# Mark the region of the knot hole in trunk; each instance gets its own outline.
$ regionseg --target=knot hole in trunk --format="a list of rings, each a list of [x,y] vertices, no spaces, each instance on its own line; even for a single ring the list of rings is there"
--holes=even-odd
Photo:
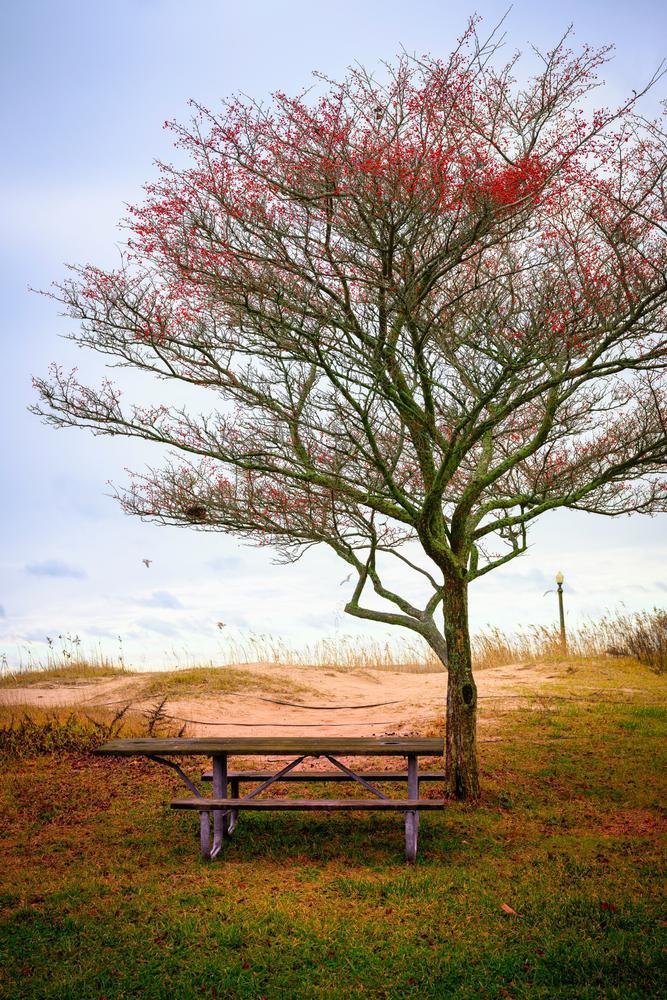
[[[471,684],[464,684],[462,688],[462,695],[465,705],[472,705],[474,695],[473,688]]]

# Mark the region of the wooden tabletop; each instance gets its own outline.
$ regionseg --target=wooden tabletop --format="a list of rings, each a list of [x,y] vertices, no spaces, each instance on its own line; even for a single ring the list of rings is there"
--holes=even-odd
[[[212,738],[161,738],[119,739],[109,742],[96,750],[95,754],[124,756],[147,755],[202,755],[225,754],[242,756],[289,755],[297,757],[302,755],[393,756],[414,755],[438,757],[444,754],[443,740],[382,737],[365,738],[313,737],[266,737]]]

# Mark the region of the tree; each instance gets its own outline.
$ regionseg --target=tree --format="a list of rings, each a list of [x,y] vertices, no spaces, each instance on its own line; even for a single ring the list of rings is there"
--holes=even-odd
[[[451,793],[477,798],[476,705],[468,626],[468,584],[526,551],[529,525],[546,511],[561,507],[612,515],[665,511],[665,396],[667,275],[664,130],[637,111],[638,93],[615,110],[585,111],[609,50],[571,52],[566,38],[538,60],[538,73],[522,86],[514,78],[516,59],[497,69],[497,40],[481,42],[473,23],[449,59],[400,57],[376,77],[354,68],[340,84],[318,77],[317,91],[292,98],[278,92],[269,106],[232,98],[219,115],[198,105],[189,127],[169,123],[190,165],[165,166],[128,221],[130,235],[118,270],[80,267],[52,293],[80,324],[72,339],[124,366],[201,390],[205,415],[182,405],[124,405],[119,388],[107,380],[96,390],[54,365],[48,378],[34,380],[42,401],[33,408],[53,424],[153,440],[174,450],[164,469],[136,476],[118,495],[126,511],[144,518],[224,532],[276,548],[280,559],[295,560],[312,545],[329,545],[354,571],[356,583],[345,611],[359,618],[408,628],[421,636],[447,666],[446,763]],[[416,573],[429,592],[420,606],[388,586],[386,572],[392,557]]]

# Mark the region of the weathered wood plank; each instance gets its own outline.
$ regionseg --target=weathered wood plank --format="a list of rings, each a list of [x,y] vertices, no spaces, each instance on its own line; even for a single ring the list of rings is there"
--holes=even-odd
[[[210,860],[211,854],[210,831],[210,814],[206,811],[200,811],[200,854],[204,860]]]
[[[217,753],[241,756],[274,755],[300,755],[313,756],[329,754],[336,755],[400,756],[408,754],[437,757],[443,755],[444,749],[443,740],[437,739],[365,738],[311,737],[249,737],[227,738],[202,737],[166,739],[149,738],[112,740],[95,751],[97,755],[131,756],[154,754],[181,755],[201,755],[212,756]]]
[[[246,799],[189,798],[172,800],[171,805],[173,809],[208,810],[245,810],[268,811],[272,810],[285,811],[311,811],[344,810],[363,811],[386,810],[396,811],[433,810],[444,809],[447,800],[421,799],[346,799],[340,800]]]
[[[277,780],[281,782],[349,782],[353,780],[339,771],[316,771],[296,771],[285,775]],[[356,772],[362,777],[372,781],[407,782],[408,778],[408,771],[367,771]],[[229,779],[237,782],[242,781],[263,781],[272,776],[272,772],[251,770],[243,771],[230,770],[228,774]],[[419,781],[444,781],[446,776],[444,771],[419,771]],[[212,771],[204,771],[201,776],[203,781],[212,781]]]
[[[213,791],[215,798],[226,798],[228,793],[227,782],[227,754],[218,754],[213,757],[213,768],[212,773]],[[213,819],[214,836],[211,852],[211,858],[215,858],[221,851],[224,837],[226,833],[227,824],[226,817],[219,812],[215,812]]]
[[[418,837],[419,813],[415,810],[406,812],[405,821],[406,847],[406,861],[412,862],[416,861]],[[417,755],[409,754],[408,759],[408,796],[413,800],[419,800],[419,783],[418,762]]]
[[[365,778],[357,774],[350,769],[345,764],[329,754],[325,754],[326,758],[331,763],[335,765],[337,769],[343,773],[349,778],[359,783],[378,798],[383,799],[389,798],[384,792],[379,790],[378,788]]]

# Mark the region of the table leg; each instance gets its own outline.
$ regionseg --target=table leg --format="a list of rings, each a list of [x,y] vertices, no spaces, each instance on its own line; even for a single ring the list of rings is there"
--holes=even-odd
[[[408,761],[408,772],[409,780],[408,785],[409,793],[409,797],[419,799],[420,797],[420,785],[418,765],[418,758],[415,754],[414,759],[412,777],[412,787],[410,784],[410,777],[411,773],[410,768],[410,764]],[[420,814],[418,811],[415,815],[416,821],[416,828],[418,832],[420,821]]]
[[[201,811],[199,814],[200,820],[200,849],[201,857],[205,860],[210,860],[211,856],[210,831],[210,813]]]
[[[235,829],[238,821],[238,810],[233,810],[228,817],[227,835],[231,836]],[[231,781],[231,798],[239,798],[240,796],[239,780],[233,778]]]
[[[227,754],[214,754],[213,759],[213,798],[227,798]],[[213,842],[213,847],[211,851],[211,858],[218,856],[222,848],[224,837],[227,829],[228,817],[220,811],[214,811],[213,816],[213,827],[214,831]]]
[[[210,831],[210,815],[206,810],[199,813],[200,821],[200,849],[201,855],[204,860],[209,860],[211,856]],[[178,764],[155,754],[147,754],[148,759],[172,769],[179,775],[186,785],[193,793],[196,797],[203,798],[202,794],[196,786]]]
[[[405,821],[405,847],[406,859],[410,862],[416,861],[418,839],[419,817],[418,810],[406,812]],[[408,754],[408,799],[419,799],[418,757],[414,754]]]

